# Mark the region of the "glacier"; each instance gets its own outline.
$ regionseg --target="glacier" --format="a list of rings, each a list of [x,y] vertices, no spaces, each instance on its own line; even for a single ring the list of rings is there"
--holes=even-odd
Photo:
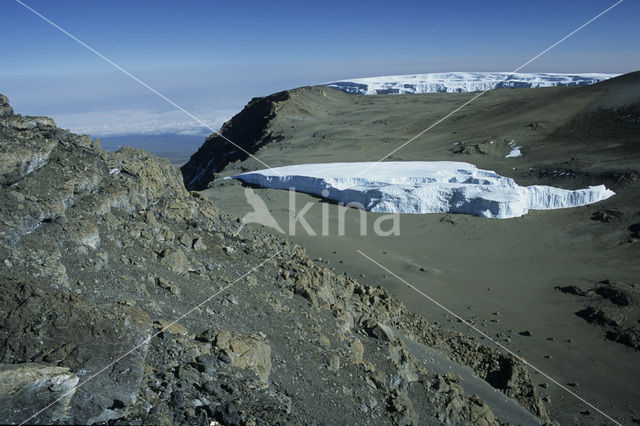
[[[374,212],[422,214],[427,213],[458,213],[500,219],[518,217],[526,214],[530,210],[548,210],[582,206],[609,198],[616,193],[602,185],[576,190],[569,190],[548,186],[536,185],[523,187],[518,185],[512,178],[504,177],[492,171],[479,169],[471,163],[446,161],[409,161],[405,162],[362,162],[301,164],[261,170],[229,176],[224,179],[237,179],[246,183],[266,188],[293,190],[318,196],[346,205]]]
[[[617,74],[587,73],[576,74],[542,73],[477,72],[476,72],[450,72],[446,73],[436,73],[384,76],[353,79],[324,83],[325,86],[331,87],[348,93],[368,95],[379,94],[411,94],[449,92],[468,92],[481,91],[499,88],[531,88],[561,86],[587,86],[619,75]]]

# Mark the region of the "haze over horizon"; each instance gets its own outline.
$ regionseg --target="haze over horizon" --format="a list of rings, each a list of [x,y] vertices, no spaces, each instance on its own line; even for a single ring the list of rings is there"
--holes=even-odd
[[[185,3],[127,2],[117,1],[108,3],[30,0],[25,3],[129,71],[216,129],[253,98],[285,89],[349,78],[383,75],[457,71],[510,71],[614,3],[610,1],[540,2],[536,8],[523,9],[503,0],[486,5],[470,1],[448,4],[405,1],[392,7],[382,2],[374,2],[367,8],[335,2],[313,5],[290,2],[269,5],[259,2],[214,5],[203,1]],[[0,91],[9,97],[16,112],[51,116],[62,127],[99,137],[121,135],[180,134],[203,137],[209,131],[17,3],[6,0],[1,7],[0,22],[11,39],[0,46],[0,54],[5,59],[0,74]],[[626,1],[522,70],[526,72],[624,73],[640,69],[640,58],[633,54],[640,32],[636,24],[640,3]]]

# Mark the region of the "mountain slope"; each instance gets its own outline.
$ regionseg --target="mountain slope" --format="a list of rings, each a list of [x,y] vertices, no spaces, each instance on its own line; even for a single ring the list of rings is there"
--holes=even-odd
[[[254,98],[243,110],[222,126],[219,134],[213,134],[208,137],[205,142],[181,169],[187,188],[202,189],[213,179],[213,174],[221,169],[228,163],[248,158],[248,153],[253,153],[261,146],[272,141],[272,136],[265,132],[268,123],[274,116],[279,104],[289,99],[289,93],[285,91],[263,98]],[[221,138],[220,134],[226,136]]]
[[[493,89],[384,159],[388,161],[462,161],[516,180],[517,185],[547,185],[572,190],[603,184],[617,194],[604,201],[575,209],[535,212],[523,217],[501,221],[458,215],[401,215],[399,236],[375,236],[370,225],[382,216],[375,213],[347,212],[343,236],[338,230],[339,208],[303,194],[296,194],[297,209],[311,202],[305,218],[317,236],[308,235],[300,225],[292,239],[306,247],[309,254],[348,276],[364,276],[398,296],[411,310],[450,329],[468,332],[468,328],[458,323],[382,269],[378,269],[356,251],[362,251],[455,312],[474,321],[482,329],[564,384],[579,384],[578,394],[624,422],[632,422],[640,377],[634,340],[639,325],[634,322],[640,309],[636,302],[621,308],[607,300],[593,302],[562,293],[556,287],[575,286],[590,295],[606,281],[613,292],[639,287],[638,242],[640,186],[640,118],[638,114],[640,73],[635,72],[586,87],[558,87],[531,89]],[[273,138],[252,152],[271,167],[311,163],[378,161],[473,97],[470,93],[442,93],[387,96],[355,96],[325,87],[291,89],[263,130]],[[603,418],[591,408],[587,415],[584,404],[540,375],[532,376],[545,398],[551,399],[554,416],[564,424],[601,424]],[[241,218],[251,211],[239,182],[219,179],[201,194]],[[288,191],[253,188],[283,230],[290,220]],[[253,158],[220,164],[219,178],[266,168]],[[587,302],[593,307],[604,305],[604,327],[575,313],[583,311]],[[322,235],[324,212],[329,208],[329,233]],[[514,145],[521,147],[522,157],[506,158]],[[253,147],[254,140],[241,141]],[[365,223],[367,235],[359,231]]]
[[[0,275],[0,422],[5,423],[68,423],[209,424],[214,420],[222,424],[340,423],[359,424],[458,423],[537,423],[550,418],[522,362],[459,334],[441,330],[410,312],[385,290],[366,286],[309,260],[303,249],[284,238],[254,228],[237,235],[238,222],[195,193],[186,192],[179,172],[166,161],[129,147],[114,153],[104,152],[96,141],[58,128],[50,118],[13,115],[5,97],[0,96],[0,261],[4,267]],[[466,393],[467,381],[471,382],[474,395]]]

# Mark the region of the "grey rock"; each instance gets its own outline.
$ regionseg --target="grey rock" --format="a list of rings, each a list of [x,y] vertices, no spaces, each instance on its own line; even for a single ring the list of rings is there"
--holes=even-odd
[[[10,315],[2,319],[4,326],[0,331],[0,354],[4,362],[15,362],[19,360],[29,360],[68,368],[81,380],[88,378],[106,366],[110,366],[108,370],[77,389],[70,405],[69,414],[72,418],[82,422],[104,421],[126,416],[127,407],[135,402],[143,373],[147,339],[150,334],[150,322],[146,314],[136,307],[118,305],[110,306],[94,305],[85,299],[41,286],[3,278],[0,282],[0,304]],[[124,354],[134,347],[140,348],[125,359],[114,360],[112,353]],[[110,410],[113,405],[122,405],[120,410]],[[98,340],[94,339],[95,334],[102,337]],[[39,417],[33,420],[43,421]]]
[[[0,423],[34,423],[36,419],[40,422],[47,423],[68,422],[72,421],[70,403],[75,393],[79,378],[64,367],[57,367],[33,363],[23,364],[0,364]],[[31,416],[51,404],[53,404],[50,408],[33,418]]]

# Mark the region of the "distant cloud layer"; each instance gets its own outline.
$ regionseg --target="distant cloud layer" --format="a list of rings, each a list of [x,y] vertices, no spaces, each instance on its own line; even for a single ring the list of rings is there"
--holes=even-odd
[[[66,128],[76,133],[85,134],[90,134],[94,136],[112,136],[136,134],[145,135],[169,133],[187,135],[207,135],[212,131],[181,111],[154,111],[146,109],[131,109],[127,110],[95,111],[51,114],[60,128]],[[209,111],[189,111],[213,129],[218,130],[237,110],[213,110]]]

